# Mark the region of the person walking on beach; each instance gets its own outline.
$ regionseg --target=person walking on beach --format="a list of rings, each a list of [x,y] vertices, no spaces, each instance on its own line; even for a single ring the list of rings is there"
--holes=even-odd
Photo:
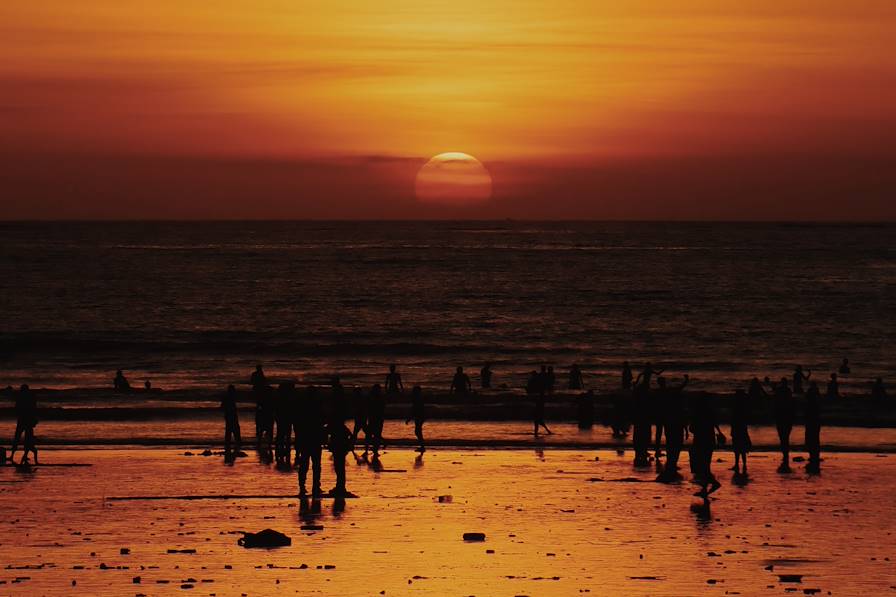
[[[584,385],[583,374],[579,365],[574,363],[570,368],[569,372],[568,387],[569,390],[580,391],[584,389]]]
[[[647,466],[649,462],[649,447],[651,436],[651,424],[652,418],[649,408],[649,391],[644,381],[634,382],[632,393],[632,418],[633,422],[632,441],[635,456],[634,461],[634,466],[639,467]]]
[[[717,434],[721,437],[721,431],[718,426],[714,407],[709,398],[704,394],[697,394],[693,401],[691,427],[693,438],[690,456],[691,469],[694,476],[694,482],[702,488],[696,495],[707,501],[709,495],[718,490],[722,486],[712,472],[711,467],[713,453],[717,443]]]
[[[232,384],[227,387],[227,391],[222,399],[221,406],[224,414],[225,424],[224,445],[225,453],[230,453],[234,445],[235,451],[239,451],[241,442],[240,428],[239,424],[236,399],[236,387]]]
[[[413,418],[414,424],[414,432],[419,445],[416,451],[422,454],[426,451],[423,433],[423,428],[425,417],[425,408],[422,389],[419,385],[415,385],[412,390],[411,403],[411,411],[410,416],[406,421],[407,425]]]
[[[830,379],[827,385],[826,392],[826,396],[827,400],[832,401],[840,398],[839,387],[839,383],[838,378],[836,373],[830,373]]]
[[[123,371],[120,369],[116,371],[115,379],[114,377],[113,382],[113,387],[115,391],[122,392],[128,392],[132,389],[126,377],[123,375]]]
[[[306,482],[309,465],[311,465],[313,479],[312,484],[312,497],[321,497],[321,467],[322,445],[324,441],[324,424],[321,405],[317,390],[314,386],[309,386],[305,391],[305,397],[301,399],[297,417],[298,429],[296,444],[299,462],[298,481],[300,495],[306,495]]]
[[[250,377],[250,383],[252,387],[253,396],[256,403],[255,419],[256,429],[256,439],[260,440],[262,436],[264,427],[263,422],[263,402],[267,387],[267,381],[261,364],[257,364],[255,370]]]
[[[806,394],[805,417],[805,446],[809,456],[806,468],[806,471],[811,474],[820,474],[820,432],[821,428],[820,413],[820,405],[821,399],[820,392],[816,383],[812,381]]]
[[[458,366],[455,373],[449,390],[449,394],[453,394],[466,395],[472,391],[472,385],[469,376],[464,373],[463,367]]]
[[[545,384],[547,379],[545,366],[542,366],[542,372],[531,371],[528,380],[526,388],[527,395],[532,399],[534,404],[533,413],[534,436],[539,437],[539,429],[543,427],[548,434],[552,433],[546,425],[544,418],[545,396],[546,391]]]
[[[386,376],[385,381],[385,390],[387,395],[396,395],[404,391],[401,375],[397,373],[395,364],[389,364],[389,372]]]
[[[735,460],[733,468],[735,475],[747,475],[747,455],[752,446],[748,428],[751,418],[751,409],[752,401],[746,392],[742,389],[736,389],[732,406],[731,433],[732,444]]]
[[[790,438],[795,416],[795,409],[792,392],[788,384],[788,380],[785,376],[779,383],[772,385],[774,397],[774,410],[776,427],[779,438],[782,460],[777,472],[785,473],[790,472]]]
[[[344,420],[336,416],[331,418],[326,428],[328,450],[331,452],[336,480],[334,488],[328,493],[333,497],[354,497],[346,488],[346,467],[345,462],[347,455],[352,449],[352,432],[344,425]]]
[[[674,478],[677,474],[679,457],[683,446],[686,423],[685,401],[683,392],[689,381],[689,376],[685,373],[682,383],[674,387],[668,386],[665,378],[661,376],[656,379],[659,387],[657,392],[658,398],[657,400],[660,424],[665,429],[667,458],[663,473],[665,479]],[[660,448],[660,433],[658,428],[656,437],[655,450],[655,458],[659,460]]]
[[[364,395],[362,388],[355,388],[353,392],[352,405],[354,421],[354,426],[352,432],[352,447],[357,443],[358,434],[362,431],[365,433],[364,452],[365,457],[368,452],[370,436],[368,417],[368,399]]]
[[[809,380],[812,374],[811,370],[804,374],[801,365],[797,365],[793,374],[793,394],[803,394],[803,382]]]
[[[295,385],[290,382],[284,382],[279,384],[277,395],[273,402],[273,415],[276,426],[275,445],[275,458],[277,463],[281,465],[288,465],[291,461],[292,431],[294,420]]]
[[[375,384],[371,390],[368,402],[368,430],[370,435],[373,452],[373,457],[375,461],[379,459],[379,450],[385,443],[382,435],[384,426],[385,412],[385,397],[379,384]]]
[[[37,461],[37,452],[34,435],[34,427],[37,423],[37,410],[35,397],[28,384],[22,384],[16,397],[14,408],[17,420],[15,433],[9,458],[12,463],[18,446],[21,440],[24,452],[21,463],[26,464],[29,452],[33,452],[35,464]]]

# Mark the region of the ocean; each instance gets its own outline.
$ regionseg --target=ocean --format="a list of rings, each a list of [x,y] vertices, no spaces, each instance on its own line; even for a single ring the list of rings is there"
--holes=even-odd
[[[570,363],[581,364],[588,388],[616,390],[623,359],[637,368],[650,360],[673,380],[689,373],[694,388],[728,392],[754,375],[784,376],[800,363],[823,382],[846,356],[853,369],[841,388],[847,393],[866,393],[872,378],[896,379],[893,345],[896,335],[896,225],[839,224],[535,222],[251,222],[0,223],[0,383],[62,388],[110,386],[115,369],[124,369],[134,386],[150,380],[156,388],[214,388],[245,379],[259,361],[269,374],[315,384],[338,372],[346,385],[368,385],[381,380],[388,363],[397,362],[406,382],[447,389],[456,365],[470,368],[475,383],[482,363],[491,362],[496,386],[522,387],[527,372],[541,364],[553,364],[562,379]]]

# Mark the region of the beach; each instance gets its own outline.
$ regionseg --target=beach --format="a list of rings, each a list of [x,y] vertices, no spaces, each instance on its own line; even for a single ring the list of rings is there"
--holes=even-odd
[[[432,449],[421,457],[406,449],[386,450],[381,473],[350,461],[349,488],[359,496],[335,507],[332,499],[302,503],[296,496],[296,476],[259,463],[253,452],[228,467],[221,457],[191,457],[176,448],[50,449],[41,454],[45,463],[89,466],[37,466],[27,472],[0,467],[4,533],[0,548],[0,593],[15,595],[56,594],[129,595],[193,594],[212,595],[266,594],[519,595],[624,594],[628,595],[885,594],[896,591],[896,506],[889,491],[896,481],[896,456],[872,453],[825,454],[822,476],[808,477],[798,468],[790,475],[776,474],[777,456],[759,453],[751,458],[751,482],[741,488],[729,482],[730,454],[722,452],[714,467],[724,484],[709,512],[692,511],[694,486],[656,484],[653,470],[633,470],[629,457],[604,450],[524,449]],[[268,527],[289,535],[292,546],[273,549],[247,549],[236,545],[242,531],[257,532]],[[464,542],[465,532],[484,532],[485,542]],[[324,462],[324,487],[331,486],[333,476],[328,458]]]

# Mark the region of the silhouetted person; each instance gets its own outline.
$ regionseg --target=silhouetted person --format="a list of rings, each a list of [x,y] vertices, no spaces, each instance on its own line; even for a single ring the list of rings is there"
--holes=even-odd
[[[235,446],[235,451],[239,451],[241,442],[241,438],[236,399],[236,390],[233,384],[229,385],[221,403],[225,421],[225,429],[224,442],[225,452],[230,452],[233,444]]]
[[[472,388],[469,376],[464,373],[463,367],[456,367],[456,372],[452,380],[449,392],[451,394],[458,394],[465,395],[471,392]]]
[[[571,390],[584,390],[584,385],[583,374],[578,364],[573,364],[570,368],[569,372],[568,389]]]
[[[803,373],[802,365],[797,365],[794,371],[793,376],[793,394],[803,394],[803,382],[809,380],[811,376],[811,370],[806,374]]]
[[[839,382],[836,373],[830,373],[830,379],[827,385],[826,392],[826,398],[829,400],[835,400],[840,398],[839,387]]]
[[[539,437],[539,428],[543,428],[548,434],[552,434],[545,422],[545,396],[547,392],[547,386],[548,380],[546,367],[542,366],[542,370],[540,373],[532,372],[527,385],[527,393],[534,402],[533,407],[533,418],[534,436]]]
[[[116,371],[115,379],[114,377],[113,382],[113,386],[116,391],[123,392],[127,392],[131,390],[131,387],[128,381],[124,375],[121,369]]]
[[[359,388],[355,388],[353,392],[352,402],[354,425],[352,432],[352,444],[354,445],[357,441],[358,434],[362,431],[365,433],[365,447],[364,454],[367,455],[370,437],[368,418],[368,398],[364,396],[363,391]]]
[[[27,459],[28,449],[27,432],[33,417],[36,425],[36,403],[32,392],[27,384],[22,384],[15,398],[14,408],[14,412],[16,416],[16,427],[9,457],[10,462],[14,462],[14,456],[20,442],[22,442],[25,451],[24,455]]]
[[[368,430],[370,434],[374,460],[378,459],[380,447],[385,443],[382,436],[385,418],[385,397],[380,384],[375,384],[371,390],[368,399]]]
[[[790,438],[795,416],[795,408],[792,392],[785,377],[778,383],[773,385],[774,401],[774,410],[777,433],[779,437],[782,461],[778,472],[790,472]]]
[[[386,394],[391,395],[398,394],[403,392],[403,385],[401,375],[397,373],[395,364],[390,364],[389,368],[389,372],[386,376],[385,381],[385,390]]]
[[[548,366],[545,375],[545,382],[544,384],[545,390],[548,395],[553,394],[556,386],[556,377],[553,366]]]
[[[594,418],[594,390],[589,390],[577,397],[577,421],[579,429],[589,429],[593,426]]]
[[[683,391],[689,382],[689,376],[685,375],[682,383],[677,386],[673,387],[667,385],[664,377],[658,377],[659,395],[658,401],[662,415],[662,423],[665,429],[666,441],[666,465],[659,479],[667,482],[681,477],[678,473],[678,464],[687,428],[687,416],[685,400]],[[659,446],[657,442],[655,449],[658,458]]]
[[[888,398],[885,385],[881,377],[878,377],[872,384],[871,392],[871,396],[873,400],[880,402],[885,402]]]
[[[338,376],[331,377],[331,398],[327,415],[330,422],[339,421],[344,425],[345,421],[352,417],[351,407],[348,401],[345,390]]]
[[[492,372],[490,364],[485,364],[482,368],[480,372],[480,376],[481,386],[482,389],[491,389]]]
[[[654,370],[651,363],[649,361],[633,383],[637,385],[643,382],[644,385],[647,390],[650,390],[651,380],[654,375],[660,376],[664,370]]]
[[[527,379],[526,392],[530,399],[533,399],[536,394],[543,391],[542,376],[537,371],[533,370],[529,374]]]
[[[758,378],[754,376],[749,384],[747,394],[752,404],[756,404],[764,398],[769,397]]]
[[[821,428],[820,413],[820,403],[821,401],[820,392],[816,383],[812,381],[806,394],[805,417],[805,446],[809,456],[806,468],[807,472],[817,475],[820,471],[820,432]]]
[[[30,388],[26,384],[21,386],[20,391],[21,407],[21,417],[23,428],[23,456],[20,462],[23,465],[28,463],[28,457],[29,453],[33,453],[34,457],[34,463],[38,464],[38,454],[34,431],[35,426],[38,424],[36,399]]]
[[[260,428],[261,434],[259,438],[269,445],[274,441],[275,401],[274,391],[272,387],[265,385],[261,392],[259,414]]]
[[[630,365],[628,361],[624,361],[622,368],[621,381],[621,389],[624,391],[628,391],[632,389],[633,381],[633,374]]]
[[[290,382],[284,382],[279,385],[276,397],[273,400],[273,416],[276,424],[275,447],[275,459],[280,464],[289,464],[290,460],[292,440],[292,430],[294,425],[295,405],[295,385]]]
[[[406,424],[413,420],[415,425],[414,432],[419,445],[416,451],[422,453],[426,451],[423,433],[423,427],[425,419],[425,408],[422,391],[420,385],[415,385],[412,390],[411,403],[411,410],[410,417],[406,420]]]
[[[721,431],[718,426],[714,406],[708,397],[704,394],[696,394],[692,402],[691,429],[693,439],[690,457],[691,461],[691,469],[694,476],[694,482],[701,486],[701,490],[696,494],[705,499],[722,486],[711,471],[712,456],[717,442],[717,433],[721,435]]]
[[[256,438],[261,439],[263,432],[263,400],[267,387],[267,381],[261,364],[257,364],[255,371],[250,375],[250,383],[252,387],[253,396],[255,400],[256,404],[255,420],[256,426]]]
[[[840,366],[838,370],[839,374],[844,375],[848,375],[852,372],[849,364],[849,360],[847,358],[843,358]]]
[[[651,436],[651,422],[652,418],[649,409],[649,391],[645,382],[641,381],[634,383],[632,393],[632,417],[633,423],[632,442],[635,455],[634,466],[647,466],[649,462],[649,447]]]
[[[312,491],[312,497],[320,497],[322,493],[320,484],[322,445],[325,439],[324,434],[324,423],[321,403],[315,386],[309,386],[304,393],[304,397],[300,399],[297,416],[298,426],[297,448],[299,461],[298,483],[300,495],[306,495],[306,479],[310,462],[313,476]]]
[[[751,421],[752,401],[744,390],[738,389],[735,394],[732,406],[731,432],[732,446],[735,458],[733,469],[736,474],[747,475],[747,455],[751,449],[752,445],[748,427]],[[742,461],[742,470],[740,465]]]
[[[352,432],[345,426],[344,422],[333,419],[327,425],[328,448],[332,455],[333,459],[334,471],[336,478],[335,487],[330,491],[330,495],[334,497],[344,497],[351,496],[346,487],[346,468],[345,461],[347,454],[352,450]]]

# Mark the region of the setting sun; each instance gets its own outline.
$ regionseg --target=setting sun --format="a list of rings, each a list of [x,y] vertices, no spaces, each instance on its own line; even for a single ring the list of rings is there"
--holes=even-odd
[[[492,179],[488,171],[479,160],[468,154],[460,152],[446,152],[433,157],[418,171],[415,187],[417,197],[420,201],[457,205],[486,201],[492,196]]]

